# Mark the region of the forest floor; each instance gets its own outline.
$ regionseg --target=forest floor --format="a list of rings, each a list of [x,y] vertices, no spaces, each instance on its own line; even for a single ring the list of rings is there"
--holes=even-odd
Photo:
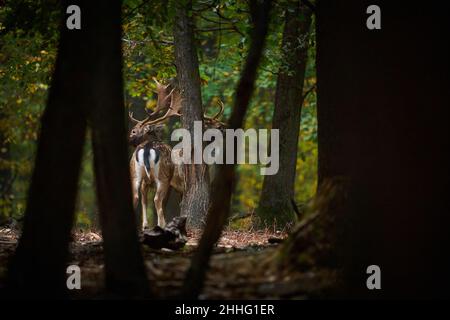
[[[282,270],[273,263],[279,244],[272,244],[274,238],[278,243],[287,237],[287,233],[264,231],[241,231],[225,230],[212,256],[207,278],[201,299],[304,299],[320,297],[325,293],[335,278],[335,274],[332,270],[311,268],[308,270],[290,271]],[[142,249],[149,278],[159,297],[164,298],[174,297],[179,293],[183,279],[199,239],[199,233],[188,233],[188,242],[184,248],[178,251],[164,250],[154,250],[143,245]],[[81,268],[82,276],[82,290],[73,290],[75,299],[93,298],[102,296],[103,284],[103,271],[104,267],[101,236],[94,232],[74,232],[70,250],[71,254],[69,265],[76,264]],[[7,262],[14,252],[18,237],[18,232],[7,228],[0,228],[0,289],[5,282]]]

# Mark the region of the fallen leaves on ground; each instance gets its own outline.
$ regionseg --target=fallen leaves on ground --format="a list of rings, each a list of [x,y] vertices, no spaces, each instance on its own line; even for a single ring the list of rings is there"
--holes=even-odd
[[[314,269],[287,273],[277,269],[276,263],[270,263],[276,256],[278,245],[269,243],[268,239],[273,238],[282,239],[287,237],[286,233],[263,231],[243,231],[225,230],[215,250],[210,262],[210,266],[201,299],[264,299],[275,298],[304,299],[319,295],[334,282],[335,275],[333,271],[325,269]],[[185,274],[189,266],[191,258],[200,237],[200,232],[189,232],[187,245],[180,251],[164,250],[156,250],[141,246],[147,270],[149,280],[157,295],[162,298],[170,298],[175,297],[179,294]],[[73,298],[91,298],[101,296],[103,291],[104,271],[103,253],[101,236],[95,232],[84,232],[78,231],[73,233],[73,241],[70,247],[71,257],[68,264],[77,264],[82,269],[82,290],[74,293]],[[0,229],[0,286],[5,281],[7,261],[14,251],[18,237],[17,231],[9,229]]]

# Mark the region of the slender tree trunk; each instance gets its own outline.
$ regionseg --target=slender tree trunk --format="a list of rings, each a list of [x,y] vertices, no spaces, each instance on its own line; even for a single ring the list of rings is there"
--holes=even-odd
[[[2,225],[8,221],[8,218],[12,218],[11,192],[13,179],[10,162],[10,147],[8,142],[6,142],[5,136],[5,132],[0,131],[0,225]],[[0,109],[0,122],[7,121],[6,115],[4,111]]]
[[[203,116],[198,59],[194,40],[192,14],[192,1],[181,1],[176,3],[176,11],[174,25],[175,62],[177,67],[177,74],[179,86],[181,92],[183,108],[182,111],[183,115],[182,119],[183,127],[190,131],[193,140],[194,134],[194,121],[203,121]],[[185,189],[181,206],[181,215],[187,216],[187,228],[196,228],[203,227],[204,221],[208,210],[210,193],[208,172],[206,164],[185,164]]]
[[[450,284],[448,251],[450,247],[449,218],[450,207],[448,195],[450,134],[448,123],[449,81],[449,64],[450,48],[447,39],[450,28],[444,5],[413,6],[407,1],[385,2],[381,5],[381,30],[370,30],[366,27],[365,12],[371,1],[336,1],[317,2],[317,68],[318,90],[319,167],[321,184],[342,175],[348,182],[344,204],[345,210],[333,209],[339,213],[334,226],[340,235],[336,243],[339,264],[343,269],[344,296],[357,297],[402,297],[448,297]],[[366,272],[369,265],[378,265],[381,271],[381,290],[368,290],[366,283],[369,276]]]
[[[91,79],[90,94],[88,100],[91,111],[93,147],[94,153],[94,164],[101,225],[104,242],[104,247],[106,282],[108,291],[126,295],[144,295],[148,289],[144,266],[138,242],[135,217],[133,211],[126,137],[127,133],[125,120],[122,73],[121,30],[121,1],[94,1],[85,14],[86,20],[94,22],[86,27],[91,29],[88,40],[92,47],[97,46],[91,53],[90,59],[94,61]]]
[[[295,220],[295,213],[291,203],[294,196],[294,189],[296,169],[298,140],[299,136],[301,110],[303,102],[303,85],[307,60],[308,42],[312,12],[298,1],[292,4],[296,7],[286,9],[285,23],[282,42],[283,58],[283,65],[279,71],[277,82],[275,100],[275,107],[273,116],[272,129],[278,129],[280,138],[279,149],[279,170],[277,174],[264,177],[263,187],[257,211],[261,226],[269,226],[276,225],[281,228]]]
[[[60,44],[47,106],[43,116],[37,156],[26,209],[23,233],[10,268],[9,283],[11,289],[22,295],[58,296],[66,290],[66,264],[70,234],[74,219],[74,210],[82,152],[86,131],[86,119],[90,118],[93,127],[96,179],[104,243],[106,280],[108,289],[127,295],[142,295],[147,286],[147,282],[137,240],[135,220],[132,211],[130,179],[128,170],[122,90],[120,27],[121,1],[75,1],[82,9],[82,30],[68,30],[64,20],[61,26]],[[63,2],[63,18],[69,3]]]
[[[208,211],[206,226],[197,250],[192,258],[191,265],[186,275],[183,287],[182,296],[189,298],[197,298],[203,287],[211,253],[214,245],[218,240],[223,228],[229,214],[234,174],[234,164],[219,165],[219,171],[212,187],[213,193],[212,204]],[[269,14],[271,5],[271,1],[266,0],[260,3],[257,1],[251,1],[250,6],[254,27],[251,34],[251,44],[235,95],[233,112],[230,118],[228,128],[233,129],[237,129],[242,127],[246,112],[252,95],[257,74],[257,70],[263,51],[269,23]]]

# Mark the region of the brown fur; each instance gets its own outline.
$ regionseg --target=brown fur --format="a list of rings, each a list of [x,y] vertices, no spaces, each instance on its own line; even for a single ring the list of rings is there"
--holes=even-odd
[[[165,220],[163,211],[163,207],[170,187],[182,193],[184,191],[183,178],[183,171],[181,166],[175,165],[171,159],[171,154],[172,150],[170,146],[161,142],[146,141],[142,143],[136,148],[130,161],[130,166],[132,181],[133,199],[134,207],[137,207],[140,195],[141,200],[142,220],[142,229],[145,229],[148,225],[146,214],[147,202],[147,196],[150,186],[156,185],[156,190],[154,199],[158,220],[158,226],[165,227]],[[144,166],[140,165],[136,159],[137,152],[144,147],[148,145],[159,152],[159,159],[156,165],[157,171],[152,167],[148,176]]]

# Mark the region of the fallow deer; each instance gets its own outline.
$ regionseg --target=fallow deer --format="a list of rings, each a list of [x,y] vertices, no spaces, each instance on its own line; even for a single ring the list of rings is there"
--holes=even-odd
[[[163,207],[170,187],[181,193],[184,191],[184,181],[183,166],[172,162],[171,156],[172,148],[162,141],[161,135],[164,127],[163,123],[171,117],[176,116],[180,116],[181,105],[181,95],[174,84],[163,85],[154,79],[156,83],[158,96],[156,108],[145,120],[136,120],[130,112],[129,117],[135,124],[130,133],[129,142],[136,148],[130,161],[130,166],[132,181],[134,207],[136,208],[139,200],[141,198],[142,222],[142,229],[145,229],[148,225],[146,213],[147,203],[147,194],[153,183],[156,187],[154,201],[157,214],[157,224],[161,227],[165,226]],[[224,124],[218,120],[223,113],[223,104],[220,102],[220,110],[215,116],[211,117],[204,115],[204,121],[206,127],[213,128],[223,128]],[[167,109],[164,115],[152,120],[151,117]],[[175,152],[181,152],[180,149]]]

